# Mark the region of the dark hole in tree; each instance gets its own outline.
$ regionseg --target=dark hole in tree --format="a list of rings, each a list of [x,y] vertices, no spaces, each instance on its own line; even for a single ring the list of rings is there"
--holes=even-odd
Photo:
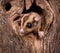
[[[39,14],[43,14],[43,11],[45,10],[42,9],[38,6],[37,6],[35,2],[34,2],[30,8],[31,9],[26,10],[26,5],[25,7],[26,4],[23,5],[25,6],[23,11],[22,14],[28,13],[33,11],[34,12],[38,13]]]
[[[21,25],[21,21],[18,21],[18,25],[20,26]]]
[[[13,21],[15,21],[19,19],[20,17],[21,16],[17,16]]]
[[[6,3],[5,6],[5,10],[8,11],[11,9],[11,4],[10,3]]]

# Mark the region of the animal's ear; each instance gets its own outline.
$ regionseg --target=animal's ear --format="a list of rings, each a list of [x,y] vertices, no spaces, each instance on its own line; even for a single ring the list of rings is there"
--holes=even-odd
[[[37,16],[35,16],[34,19],[36,21],[40,21],[41,20],[41,16],[39,15]]]

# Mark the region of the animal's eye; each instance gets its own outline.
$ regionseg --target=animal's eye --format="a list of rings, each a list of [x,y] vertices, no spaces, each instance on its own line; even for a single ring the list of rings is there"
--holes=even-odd
[[[28,28],[32,28],[32,24],[31,23],[27,23],[26,27]]]

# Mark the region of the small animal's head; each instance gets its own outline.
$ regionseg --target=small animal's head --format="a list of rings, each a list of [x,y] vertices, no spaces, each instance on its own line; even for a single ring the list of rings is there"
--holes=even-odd
[[[20,18],[18,25],[19,23],[19,33],[21,36],[29,34],[35,31],[38,31],[41,26],[41,16],[36,13],[32,12],[31,13],[25,14],[24,15],[21,19]]]
[[[21,36],[30,35],[28,34],[34,33],[41,37],[42,37],[46,36],[44,35],[47,34],[47,32],[52,22],[53,18],[52,19],[53,15],[51,13],[50,16],[51,14],[50,18],[48,13],[47,16],[43,17],[45,16],[39,15],[40,14],[33,12],[31,12],[26,14],[20,14],[22,15],[18,14],[14,14],[14,16],[10,16],[10,20],[9,18],[10,21],[9,22],[11,25],[16,34],[20,35]],[[37,32],[37,33],[36,34],[36,32]]]

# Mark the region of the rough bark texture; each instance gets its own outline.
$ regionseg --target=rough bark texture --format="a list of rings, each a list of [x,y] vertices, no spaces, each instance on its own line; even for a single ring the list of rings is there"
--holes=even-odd
[[[16,35],[12,28],[8,22],[9,20],[8,19],[13,10],[16,11],[18,9],[20,10],[18,12],[21,14],[23,12],[24,8],[29,9],[31,5],[32,5],[34,0],[27,0],[29,1],[25,0],[0,0],[0,53],[60,53],[60,0],[47,0],[47,1],[52,9],[54,13],[54,21],[46,36],[39,41],[41,43],[37,43],[41,45],[40,46],[41,47],[39,52],[35,51],[35,49],[32,49],[34,45],[33,46],[33,41],[32,43],[30,42],[34,40],[33,39],[29,40],[30,39],[26,39],[26,41],[23,41],[25,40]],[[44,9],[45,9],[45,6],[43,4],[44,4],[46,3],[44,2],[45,0],[36,0],[35,3],[40,7]],[[12,6],[12,10],[11,8],[10,11],[6,10],[5,7],[6,3],[9,3],[10,2]],[[42,5],[40,5],[41,3],[42,3]],[[24,6],[25,4],[26,6],[27,7]],[[37,45],[38,47],[39,47],[39,45]]]

